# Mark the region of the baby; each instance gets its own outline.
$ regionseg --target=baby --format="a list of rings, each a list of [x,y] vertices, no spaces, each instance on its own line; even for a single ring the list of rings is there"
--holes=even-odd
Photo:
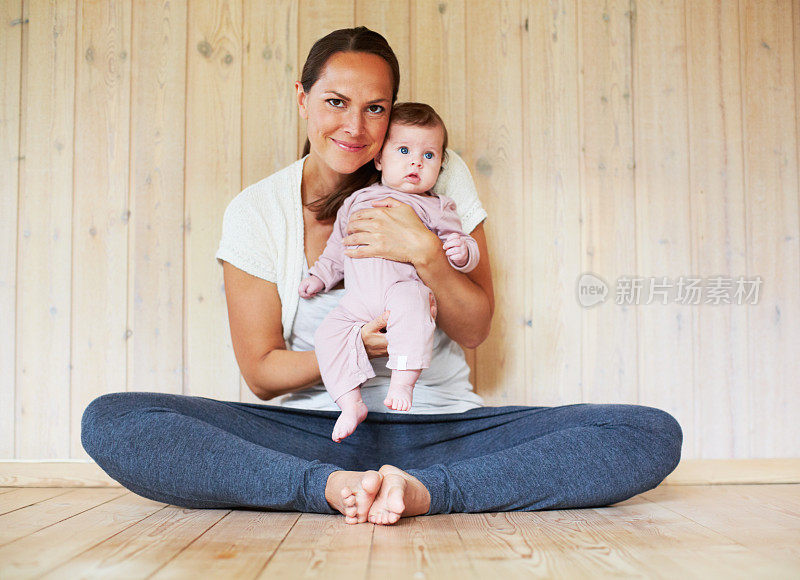
[[[314,336],[316,353],[324,385],[342,412],[333,428],[332,439],[337,442],[350,435],[367,416],[367,408],[361,397],[360,385],[375,375],[361,340],[361,326],[389,310],[386,330],[389,356],[387,367],[392,370],[389,388],[384,404],[392,410],[406,411],[411,408],[413,389],[422,369],[429,368],[435,323],[430,314],[432,292],[419,278],[413,264],[378,258],[352,258],[345,255],[342,243],[350,215],[358,210],[372,207],[371,201],[392,197],[411,206],[423,223],[441,239],[449,261],[454,268],[465,273],[475,268],[479,260],[478,246],[474,238],[463,233],[455,202],[447,196],[434,194],[430,191],[439,176],[447,143],[447,133],[443,121],[430,106],[419,103],[401,103],[393,106],[386,140],[374,162],[381,175],[381,182],[351,193],[339,209],[332,233],[323,252],[299,287],[300,296],[307,299],[322,291],[329,291],[344,278],[346,292],[337,306],[320,325]]]

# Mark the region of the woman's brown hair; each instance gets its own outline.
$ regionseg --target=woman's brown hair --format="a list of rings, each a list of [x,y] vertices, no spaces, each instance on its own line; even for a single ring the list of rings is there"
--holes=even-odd
[[[316,41],[310,50],[302,71],[300,81],[304,91],[308,93],[320,77],[327,62],[334,54],[341,52],[359,52],[373,54],[383,59],[389,66],[392,73],[392,103],[396,102],[400,79],[399,62],[384,36],[365,27],[361,27],[337,30]],[[317,220],[324,221],[334,218],[343,201],[352,193],[377,181],[378,173],[372,160],[348,176],[338,189],[327,196],[304,205],[316,214]],[[310,153],[310,141],[306,139],[302,157]]]

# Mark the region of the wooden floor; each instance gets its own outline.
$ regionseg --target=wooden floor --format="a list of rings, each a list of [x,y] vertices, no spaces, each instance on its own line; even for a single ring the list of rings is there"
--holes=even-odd
[[[396,526],[346,525],[339,516],[233,510],[189,510],[150,501],[120,488],[0,488],[0,578],[201,578],[319,577],[324,578],[522,578],[591,578],[615,576],[653,578],[800,578],[800,484],[768,485],[662,486],[611,507],[595,509],[443,515],[402,519]]]

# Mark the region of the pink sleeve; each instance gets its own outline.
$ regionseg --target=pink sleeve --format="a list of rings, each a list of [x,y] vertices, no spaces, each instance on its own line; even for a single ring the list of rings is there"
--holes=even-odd
[[[332,233],[329,237],[323,252],[313,266],[309,268],[308,275],[314,275],[321,279],[325,285],[324,291],[328,292],[340,282],[344,276],[343,262],[344,258],[344,248],[342,242],[344,238],[353,196],[352,195],[346,199],[338,210]]]
[[[472,237],[463,233],[462,225],[456,208],[456,204],[452,198],[440,194],[439,197],[441,201],[441,210],[438,222],[433,224],[433,230],[443,242],[451,233],[455,232],[459,233],[463,241],[467,244],[468,254],[468,259],[465,265],[459,266],[450,261],[453,268],[461,272],[466,273],[470,272],[478,265],[480,257],[477,241]]]

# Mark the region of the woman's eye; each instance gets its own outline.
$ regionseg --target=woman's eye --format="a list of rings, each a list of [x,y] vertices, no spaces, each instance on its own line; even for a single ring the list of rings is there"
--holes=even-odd
[[[331,98],[326,100],[328,103],[337,108],[341,108],[343,106],[343,102],[342,99],[335,98]]]
[[[427,159],[431,159],[434,157],[433,153],[429,152],[426,152],[424,155],[425,158]]]
[[[380,105],[372,105],[368,108],[370,112],[376,114],[382,113],[384,111],[384,107]]]
[[[403,146],[402,145],[399,149],[400,152],[405,155],[406,153],[407,155],[409,151],[407,147]]]

